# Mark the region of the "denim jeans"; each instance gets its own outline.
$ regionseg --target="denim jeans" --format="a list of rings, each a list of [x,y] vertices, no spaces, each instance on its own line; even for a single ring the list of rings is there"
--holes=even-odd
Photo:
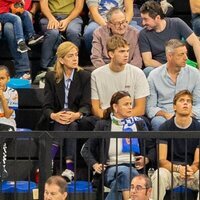
[[[106,200],[122,200],[122,192],[127,190],[128,191],[130,187],[130,183],[133,177],[137,175],[138,175],[138,173],[136,169],[131,166],[127,165],[118,165],[118,167],[115,166],[109,167],[108,168],[105,172],[105,186],[109,187],[110,189],[110,191],[106,198]],[[117,169],[117,174],[116,172],[116,168]]]
[[[55,59],[55,55],[57,48],[62,41],[61,35],[58,29],[47,29],[48,21],[48,19],[46,18],[42,18],[40,21],[41,28],[43,33],[45,33],[44,38],[43,44],[42,45],[41,60],[41,64],[40,66],[44,69],[46,69],[54,64],[56,57]],[[83,21],[82,20],[79,16],[78,18],[73,19],[69,24],[65,32],[64,38],[65,36],[67,40],[72,42],[73,43],[77,46],[80,47],[81,41],[81,34]],[[67,17],[60,16],[56,16],[56,19],[60,21],[61,20]]]
[[[194,32],[197,36],[200,36],[200,15],[198,14],[192,14],[192,22],[191,20]]]
[[[148,78],[150,72],[154,69],[156,68],[153,67],[145,67],[143,70],[144,73],[147,78]]]
[[[152,118],[151,122],[152,130],[154,131],[158,131],[161,124],[163,124],[166,120],[167,119],[161,116],[156,116]]]
[[[17,43],[20,40],[24,40],[29,38],[33,35],[35,34],[35,33],[31,19],[29,15],[28,11],[24,11],[21,15],[21,16],[16,15],[11,13],[4,13],[0,14],[0,22],[4,23],[2,24],[8,23],[8,22],[13,24],[13,28],[16,40]]]
[[[85,28],[83,38],[84,36],[84,40],[87,53],[90,57],[91,54],[92,44],[93,37],[93,33],[100,25],[92,20],[90,20],[88,24]],[[138,30],[140,30],[138,31],[142,30],[142,27],[136,24],[138,23],[136,21],[132,21],[131,20],[130,25],[134,27]]]
[[[18,52],[17,49],[17,44],[15,36],[13,30],[14,29],[12,24],[11,23],[7,23],[5,24],[4,25],[4,34],[3,34],[8,44],[9,49],[14,60],[15,71],[16,75],[23,75],[25,73],[30,71],[30,65],[29,61],[28,54],[27,52],[23,53]]]

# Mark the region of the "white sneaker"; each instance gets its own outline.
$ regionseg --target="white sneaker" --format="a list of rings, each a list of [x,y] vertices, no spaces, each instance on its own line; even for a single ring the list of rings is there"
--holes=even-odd
[[[29,73],[25,73],[19,78],[22,79],[27,80],[31,83],[32,82],[31,79],[31,74]]]
[[[68,181],[66,182],[71,182],[74,178],[74,172],[68,169],[65,169],[65,171],[62,171],[64,172],[60,175],[63,177]]]

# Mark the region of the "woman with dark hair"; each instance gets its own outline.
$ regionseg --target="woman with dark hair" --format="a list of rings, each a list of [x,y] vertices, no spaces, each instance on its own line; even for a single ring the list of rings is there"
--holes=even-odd
[[[104,171],[104,185],[111,189],[109,193],[106,198],[106,200],[118,200],[124,199],[124,200],[129,198],[129,189],[130,181],[134,176],[138,174],[138,170],[143,169],[145,165],[153,161],[155,156],[155,147],[154,143],[150,140],[145,141],[146,145],[144,146],[142,141],[140,140],[138,145],[137,139],[117,138],[119,139],[111,138],[101,139],[91,138],[82,146],[81,154],[88,165],[90,167],[97,173],[100,174]],[[98,121],[95,127],[95,131],[114,131],[127,132],[144,131],[148,131],[145,122],[140,118],[131,116],[132,105],[132,101],[129,93],[124,91],[120,91],[113,94],[110,103],[110,108],[105,112],[103,120]],[[140,151],[144,150],[144,154]]]

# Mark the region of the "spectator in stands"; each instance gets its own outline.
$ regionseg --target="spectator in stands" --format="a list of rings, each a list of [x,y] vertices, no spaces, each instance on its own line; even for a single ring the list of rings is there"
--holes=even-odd
[[[14,32],[14,28],[12,24],[10,23],[5,23],[3,27],[3,40],[5,36],[5,38],[8,44],[8,47],[10,51],[11,55],[14,60],[15,72],[15,77],[18,78],[26,79],[30,79],[30,65],[29,61],[28,54],[27,52],[23,53],[18,52],[17,49],[18,47]]]
[[[187,49],[185,45],[182,41],[175,39],[170,39],[166,44],[166,51],[167,63],[157,68],[150,73],[148,79],[149,84],[150,88],[150,94],[147,99],[147,115],[151,120],[152,129],[156,131],[158,130],[160,125],[166,121],[173,117],[174,113],[173,106],[173,98],[175,94],[181,90],[186,89],[190,91],[193,95],[194,100],[193,105],[192,114],[194,118],[200,120],[200,74],[198,70],[189,66],[186,64],[187,56]]]
[[[148,83],[144,74],[142,70],[128,63],[129,51],[129,45],[125,39],[117,35],[113,35],[107,42],[107,48],[108,54],[111,60],[110,63],[103,66],[97,69],[92,72],[91,81],[92,103],[93,114],[98,117],[102,118],[104,113],[109,106],[109,104],[112,94],[117,91],[122,90],[128,91],[131,95],[132,101],[133,101],[132,116],[139,116],[144,115],[145,111],[146,98],[149,94],[149,88]]]
[[[188,140],[178,138],[173,140],[173,144],[171,139],[165,139],[159,140],[159,174],[158,170],[153,173],[152,180],[153,188],[152,199],[156,199],[163,200],[167,189],[174,188],[181,185],[185,185],[187,181],[187,187],[195,190],[199,190],[199,139],[186,139]],[[191,116],[193,100],[192,94],[187,90],[182,90],[176,94],[173,101],[173,105],[175,116],[162,124],[159,130],[162,131],[176,131],[181,132],[182,131],[187,132],[200,130],[200,123],[195,119]],[[187,152],[186,149],[186,145],[187,147]],[[173,181],[171,180],[173,177]],[[182,134],[178,133],[176,134]]]
[[[67,196],[67,192],[66,191],[67,187],[67,183],[62,177],[58,176],[51,176],[45,183],[44,200],[66,200]]]
[[[138,174],[137,170],[143,169],[145,165],[155,159],[155,143],[151,139],[147,139],[145,147],[143,141],[138,141],[138,139],[134,138],[137,141],[133,142],[133,138],[120,138],[119,137],[117,141],[116,138],[105,138],[107,139],[92,138],[85,143],[82,148],[81,154],[85,160],[89,167],[91,167],[96,173],[101,174],[104,170],[104,185],[110,188],[111,190],[105,200],[122,199],[127,200],[129,197],[129,186],[130,181],[134,176]],[[109,131],[131,132],[142,131],[147,131],[147,127],[143,119],[136,117],[132,117],[132,101],[131,97],[129,93],[124,91],[118,91],[112,95],[110,103],[110,108],[108,108],[103,120],[98,121],[94,130],[97,131],[106,131],[109,135]],[[118,150],[116,150],[116,145],[118,146]],[[133,165],[134,162],[135,168]],[[144,151],[144,147],[146,148]]]
[[[18,52],[17,49],[18,48],[16,39],[15,37],[12,23],[5,23],[3,27],[3,30],[0,29],[0,33],[1,35],[1,31],[3,31],[3,35],[2,39],[6,39],[8,46],[9,49],[14,62],[15,70],[15,77],[18,78],[22,78],[29,79],[30,77],[30,64],[27,52],[23,53]],[[32,7],[31,5],[31,1],[27,0],[25,2],[25,9],[28,8],[30,9],[29,14],[30,12],[32,16],[35,15],[36,11],[38,10],[38,6],[35,6],[40,3],[32,2]],[[1,22],[0,25],[1,27]]]
[[[83,21],[79,15],[83,8],[84,0],[59,1],[53,0],[40,0],[40,5],[42,13],[45,17],[40,20],[40,25],[41,23],[42,30],[45,34],[44,40],[42,45],[41,60],[41,68],[46,71],[48,67],[54,66],[55,58],[55,53],[59,44],[62,42],[61,37],[70,41],[80,48],[81,38],[81,34]]]
[[[152,184],[151,180],[147,175],[143,174],[139,174],[133,178],[131,182],[130,197],[131,197],[130,200],[150,200],[150,198],[152,190]]]
[[[18,108],[18,95],[17,91],[11,88],[7,87],[7,84],[10,79],[9,71],[7,67],[2,65],[0,65],[0,131],[12,131],[16,130],[15,113],[14,109]]]
[[[200,0],[190,0],[190,6],[192,14],[192,21],[193,29],[196,35],[200,37]]]
[[[173,39],[183,39],[187,41],[193,48],[199,67],[200,65],[200,42],[197,37],[185,22],[178,18],[165,18],[162,10],[160,4],[154,1],[146,1],[142,6],[140,10],[141,12],[141,16],[143,20],[142,24],[146,27],[139,33],[139,42],[140,50],[142,54],[143,61],[146,68],[144,70],[147,77],[149,72],[156,67],[160,66],[166,62],[165,51],[165,44],[168,40]]]
[[[47,72],[45,79],[44,98],[43,111],[44,109],[44,116],[43,120],[47,121],[47,126],[49,126],[49,121],[53,121],[54,125],[53,130],[60,131],[64,131],[93,130],[94,126],[90,122],[92,117],[88,116],[91,114],[91,98],[90,73],[85,71],[78,66],[78,47],[71,42],[64,42],[58,46],[56,57],[57,55],[57,60],[54,67],[54,71]],[[74,167],[73,162],[76,151],[76,139],[66,139],[65,145],[66,153],[66,168],[72,171]],[[55,143],[52,147],[52,161],[55,156],[58,149],[58,143]]]
[[[29,49],[24,40],[28,40],[28,45],[32,45],[36,43],[41,40],[43,36],[36,35],[34,29],[31,19],[29,15],[29,12],[24,10],[23,5],[24,7],[24,1],[19,2],[18,0],[14,1],[0,0],[0,22],[4,24],[9,22],[13,24],[14,32],[17,44],[17,51],[21,53],[26,53]],[[17,6],[21,8],[20,12],[17,8]]]
[[[107,39],[113,35],[120,35],[129,43],[130,47],[129,57],[128,62],[131,64],[140,68],[142,67],[142,60],[139,49],[138,42],[138,32],[136,29],[129,25],[127,23],[125,14],[120,8],[114,7],[109,10],[106,16],[107,16],[107,21],[105,26],[102,26],[95,30],[93,35],[92,50],[91,60],[93,64],[95,67],[99,67],[109,63],[110,62],[110,58],[109,58],[106,46]]]
[[[86,27],[84,33],[84,37],[86,49],[89,55],[91,54],[92,42],[93,38],[93,34],[94,30],[100,26],[102,26],[106,25],[106,15],[109,10],[113,7],[117,7],[125,11],[125,16],[127,23],[133,26],[139,30],[143,29],[141,27],[137,25],[137,22],[132,20],[133,16],[133,1],[125,0],[117,1],[119,0],[100,0],[102,1],[96,0],[86,0],[87,5],[89,9],[89,13],[90,19],[89,23]]]

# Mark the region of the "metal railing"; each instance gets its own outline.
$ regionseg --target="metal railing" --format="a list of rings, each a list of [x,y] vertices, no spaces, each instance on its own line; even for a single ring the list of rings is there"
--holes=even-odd
[[[134,133],[114,132],[57,132],[0,132],[0,139],[1,143],[0,144],[3,149],[3,143],[12,141],[14,145],[12,149],[14,153],[9,159],[9,154],[7,160],[12,159],[13,162],[15,167],[19,156],[21,155],[16,155],[17,149],[17,143],[21,140],[25,140],[31,147],[31,143],[33,140],[37,144],[38,150],[37,154],[38,164],[40,174],[38,186],[39,190],[39,199],[41,200],[43,199],[44,187],[45,180],[52,175],[52,170],[51,163],[52,165],[51,154],[51,149],[52,141],[56,139],[60,141],[60,149],[62,149],[63,139],[72,138],[78,139],[97,138],[105,139],[106,138],[135,138],[144,139],[150,138],[155,139],[156,144],[158,144],[159,140],[168,138],[171,139],[179,138],[182,139],[191,139],[191,138],[199,140],[200,145],[200,132],[138,132]],[[63,167],[63,154],[61,150],[57,158],[59,161],[59,167],[58,171],[62,173]],[[27,152],[28,156],[25,158],[30,162],[35,159],[31,154],[31,149],[27,148],[27,149],[22,148],[21,152]],[[31,169],[26,173],[28,174],[26,180],[30,182],[32,179],[32,173]],[[14,173],[13,178],[14,184],[18,177],[17,178],[18,171],[13,166]],[[87,180],[88,182],[92,180],[92,175],[90,170],[88,167],[87,172],[88,173]],[[76,174],[77,170],[77,156],[75,156],[75,175],[74,179],[77,180]],[[104,190],[102,190],[98,199],[104,199]],[[17,192],[14,192],[14,196],[13,199],[17,199]],[[88,193],[87,199],[94,199]],[[31,192],[29,190],[30,194],[27,199],[32,199]],[[2,189],[0,186],[0,200],[2,193]],[[102,189],[104,184],[104,180],[102,176]],[[2,167],[0,172],[1,178],[2,178]],[[187,190],[184,198],[187,199]],[[76,199],[75,195],[72,199]],[[77,154],[80,152],[76,150]],[[187,146],[185,147],[187,151]],[[76,190],[76,188],[73,189]]]

